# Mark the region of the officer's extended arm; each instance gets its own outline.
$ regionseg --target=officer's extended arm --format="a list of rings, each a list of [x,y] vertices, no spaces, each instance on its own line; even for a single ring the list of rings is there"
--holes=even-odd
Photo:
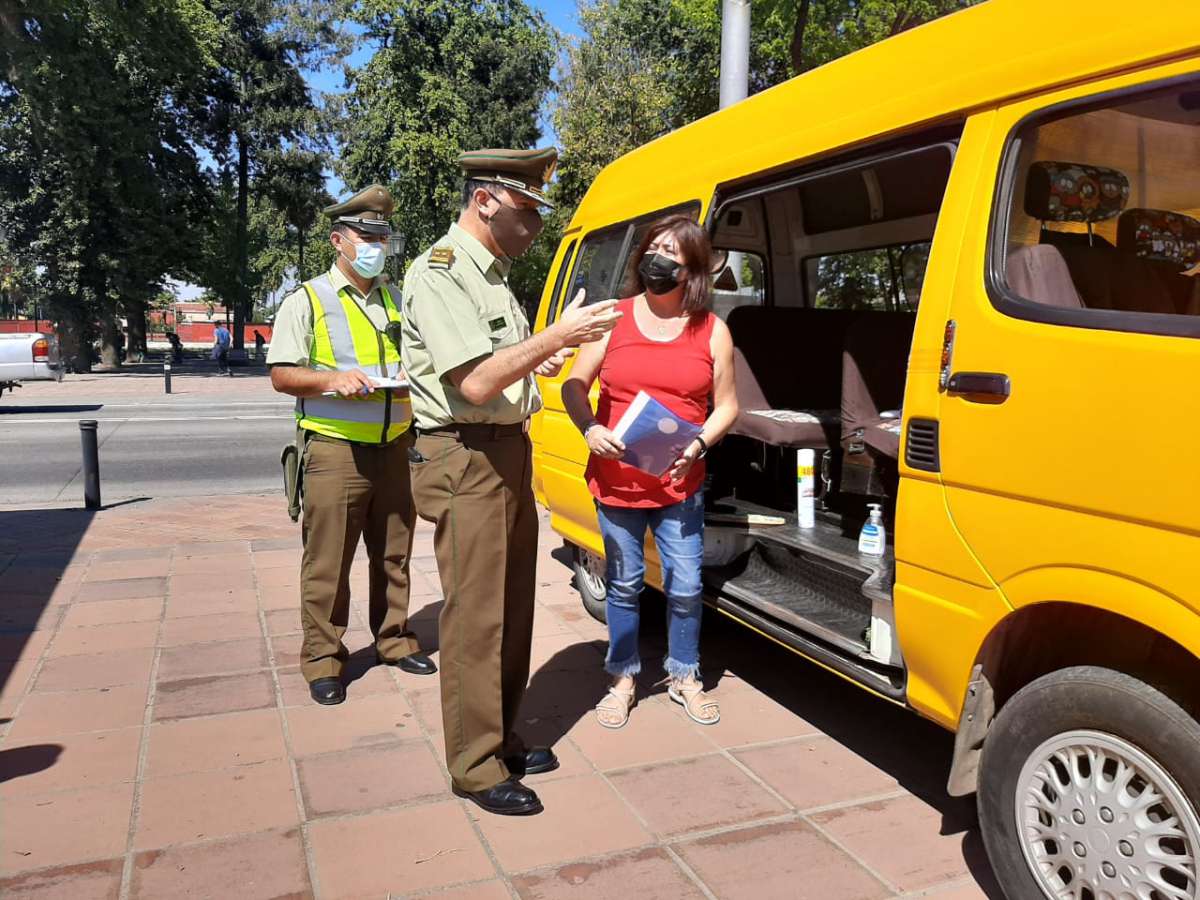
[[[584,307],[585,292],[581,289],[557,322],[520,343],[497,350],[489,355],[472,360],[449,371],[446,376],[471,404],[482,405],[495,398],[508,386],[526,377],[542,363],[560,350],[597,340],[613,329],[621,314],[614,309],[617,301],[611,300]]]
[[[346,398],[357,395],[368,394],[374,390],[373,384],[365,373],[358,369],[346,371],[318,371],[304,366],[277,364],[271,367],[271,385],[276,391],[300,398],[309,398],[318,396],[325,392],[333,391]]]

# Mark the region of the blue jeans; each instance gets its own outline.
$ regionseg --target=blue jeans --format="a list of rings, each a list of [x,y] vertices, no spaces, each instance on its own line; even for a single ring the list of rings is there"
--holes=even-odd
[[[699,491],[681,502],[662,508],[630,508],[607,506],[597,503],[598,518],[605,548],[607,589],[606,604],[609,644],[605,667],[614,676],[631,676],[640,672],[639,637],[639,598],[644,582],[644,540],[647,527],[652,531],[662,565],[663,586],[667,599],[668,654],[663,664],[667,674],[674,678],[699,677],[699,633],[703,603],[701,597],[701,569],[703,554],[703,500]]]

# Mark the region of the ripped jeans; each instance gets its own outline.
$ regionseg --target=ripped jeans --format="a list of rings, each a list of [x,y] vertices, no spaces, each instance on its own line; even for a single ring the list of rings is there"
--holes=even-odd
[[[671,678],[699,677],[699,635],[702,609],[701,588],[701,569],[703,554],[703,499],[700,491],[681,502],[662,508],[631,508],[596,505],[605,549],[607,590],[606,605],[609,645],[605,668],[613,676],[631,676],[640,672],[639,637],[639,598],[644,582],[644,540],[647,527],[652,531],[662,566],[663,588],[667,598],[668,653],[663,666]]]

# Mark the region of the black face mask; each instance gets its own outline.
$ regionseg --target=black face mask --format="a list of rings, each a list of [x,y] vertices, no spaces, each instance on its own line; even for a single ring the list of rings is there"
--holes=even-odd
[[[659,295],[667,294],[679,285],[679,274],[683,265],[659,253],[645,253],[638,266],[638,271],[647,289],[652,293]]]

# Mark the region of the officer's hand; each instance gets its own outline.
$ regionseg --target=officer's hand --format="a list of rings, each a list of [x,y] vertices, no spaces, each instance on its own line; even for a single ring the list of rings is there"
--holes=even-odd
[[[335,392],[340,396],[346,398],[369,395],[375,390],[374,386],[368,376],[360,370],[329,372],[325,390]]]
[[[566,307],[555,326],[560,331],[563,346],[568,347],[598,340],[614,328],[622,314],[614,309],[618,301],[610,300],[584,306],[585,290],[581,288],[571,303]]]
[[[559,374],[568,359],[576,353],[573,349],[564,348],[558,351],[535,368],[535,373],[539,376],[550,378]]]
[[[588,428],[585,440],[589,449],[594,455],[608,459],[619,459],[624,455],[626,447],[609,429],[597,424]]]

